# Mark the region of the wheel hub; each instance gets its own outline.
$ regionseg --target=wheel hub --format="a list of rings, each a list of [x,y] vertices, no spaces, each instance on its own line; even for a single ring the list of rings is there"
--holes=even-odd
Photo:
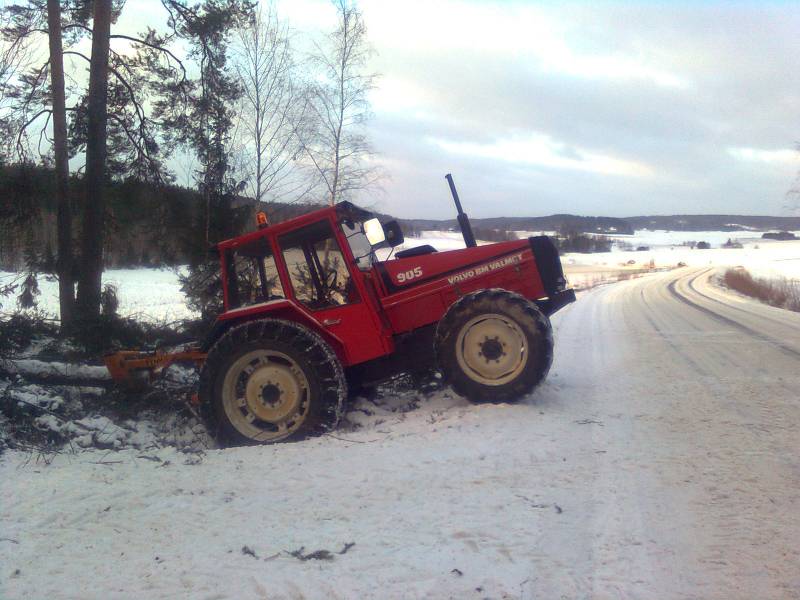
[[[276,423],[284,420],[297,411],[302,391],[302,387],[296,374],[291,366],[273,362],[258,366],[250,375],[246,382],[245,395],[247,409],[259,419],[271,423]]]
[[[500,358],[505,355],[502,344],[497,336],[491,339],[486,336],[484,340],[480,345],[480,350],[479,354],[484,358],[487,363],[491,361],[499,361]]]
[[[269,383],[261,389],[262,401],[265,406],[274,407],[277,405],[281,397],[281,391],[279,387],[271,383]]]

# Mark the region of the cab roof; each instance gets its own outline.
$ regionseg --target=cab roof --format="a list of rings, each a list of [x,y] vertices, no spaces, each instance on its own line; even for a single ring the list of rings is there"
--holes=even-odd
[[[232,238],[220,242],[211,247],[213,252],[225,249],[236,248],[262,238],[266,235],[276,235],[288,232],[331,216],[338,222],[360,222],[374,217],[373,213],[348,201],[342,201],[333,206],[326,207],[289,219],[285,221]]]

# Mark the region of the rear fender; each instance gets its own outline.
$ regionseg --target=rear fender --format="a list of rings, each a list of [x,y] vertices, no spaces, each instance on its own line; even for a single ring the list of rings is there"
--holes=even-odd
[[[229,311],[219,316],[202,345],[202,350],[207,353],[213,345],[228,329],[239,324],[263,318],[281,319],[300,324],[321,336],[332,348],[340,360],[345,360],[344,344],[340,338],[324,328],[309,314],[291,301],[280,299],[266,302]]]

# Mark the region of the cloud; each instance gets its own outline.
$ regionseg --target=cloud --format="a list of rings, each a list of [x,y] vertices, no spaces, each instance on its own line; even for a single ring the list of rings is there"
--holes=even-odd
[[[538,7],[516,3],[493,2],[482,4],[449,0],[433,2],[421,0],[407,0],[401,3],[382,3],[378,9],[373,3],[365,3],[370,30],[382,46],[421,53],[478,52],[487,55],[533,62],[544,71],[594,80],[601,79],[621,80],[634,79],[666,87],[685,87],[689,84],[679,76],[653,64],[650,58],[641,53],[633,55],[595,48],[581,49],[570,40],[570,31],[563,21],[552,17]]]
[[[559,211],[614,215],[689,212],[780,213],[798,165],[792,148],[800,133],[795,127],[800,109],[800,73],[794,65],[800,50],[800,5],[781,3],[572,3],[466,2],[423,3],[415,1],[399,3],[363,2],[370,36],[378,52],[374,65],[382,74],[387,90],[372,97],[375,119],[369,128],[376,147],[391,165],[392,180],[386,184],[384,208],[399,214],[447,216],[450,207],[440,200],[439,179],[446,171],[455,174],[463,197],[477,199],[470,214],[541,214]]]
[[[499,140],[486,144],[470,142],[457,142],[433,138],[427,140],[452,154],[461,154],[513,163],[582,171],[607,175],[615,175],[631,177],[645,177],[653,175],[653,170],[647,165],[577,148],[558,142],[543,134],[535,134],[522,138],[515,138]]]
[[[450,217],[451,209],[444,174],[452,171],[468,211],[476,216],[569,212],[618,215],[690,212],[780,213],[798,170],[798,156],[792,149],[800,137],[800,71],[795,67],[800,48],[800,3],[743,0],[738,2],[548,2],[448,0],[360,0],[375,55],[371,67],[382,75],[370,96],[374,116],[366,131],[391,177],[385,182],[380,207],[401,216]],[[278,11],[291,22],[303,51],[335,24],[335,12],[328,0],[279,0]],[[130,11],[122,14],[143,19],[151,12],[156,28],[163,23],[163,11]],[[375,197],[366,195],[355,199],[371,205]]]
[[[728,148],[727,150],[730,155],[739,160],[751,162],[773,164],[788,164],[798,166],[798,160],[800,157],[797,150],[791,149],[765,149],[742,147],[736,148]]]

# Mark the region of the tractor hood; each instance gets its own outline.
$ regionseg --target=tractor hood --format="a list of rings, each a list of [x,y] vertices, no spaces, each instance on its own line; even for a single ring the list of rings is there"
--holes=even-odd
[[[476,267],[491,269],[494,264],[491,259],[498,259],[496,269],[515,261],[520,262],[522,258],[522,252],[530,248],[528,240],[516,240],[442,252],[430,251],[424,254],[417,254],[377,264],[383,280],[390,292],[398,292],[404,289],[449,275],[456,280],[469,275],[470,270]]]
[[[377,264],[376,269],[391,296],[402,297],[424,290],[441,288],[469,289],[476,285],[505,287],[536,301],[548,316],[575,299],[574,291],[568,288],[557,248],[553,240],[545,235],[524,239],[442,252],[437,252],[432,247],[415,248],[402,252],[397,259]],[[504,274],[512,270],[517,274],[510,280],[504,280]]]
[[[530,238],[442,252],[437,252],[432,248],[414,249],[413,254],[405,250],[398,259],[375,264],[374,268],[387,291],[381,302],[393,331],[400,334],[438,321],[457,298],[482,289],[499,288],[516,293],[534,302],[548,316],[575,299],[574,291],[567,288],[556,246],[552,240],[544,235]]]

